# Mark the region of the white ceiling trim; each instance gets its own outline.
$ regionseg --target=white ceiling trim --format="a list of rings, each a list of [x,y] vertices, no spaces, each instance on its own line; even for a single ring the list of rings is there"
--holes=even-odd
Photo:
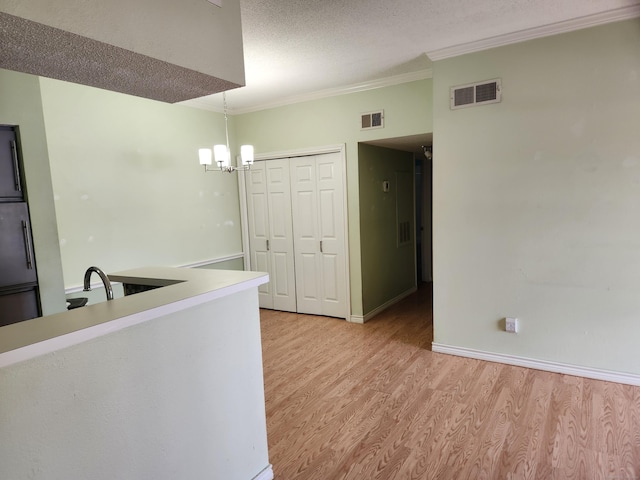
[[[511,44],[572,31],[604,24],[640,17],[640,5],[633,5],[609,11],[560,22],[484,39],[441,49],[426,52],[427,56],[433,61],[449,58]]]
[[[365,91],[386,87],[432,78],[432,69],[426,69],[418,71],[407,73],[346,86],[328,89],[282,98],[266,103],[245,108],[233,109],[229,109],[229,113],[234,114],[241,114],[254,112],[298,103]]]

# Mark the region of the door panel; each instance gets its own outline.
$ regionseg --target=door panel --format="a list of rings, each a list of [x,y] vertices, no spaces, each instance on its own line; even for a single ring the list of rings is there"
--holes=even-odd
[[[249,171],[249,180],[247,184],[247,203],[249,222],[249,244],[252,262],[252,269],[256,271],[266,271],[270,277],[270,283],[259,287],[259,297],[260,307],[296,312],[294,258],[290,207],[289,170],[284,160],[271,162],[256,162]]]
[[[320,190],[320,229],[322,233],[323,240],[327,240],[330,239],[335,240],[337,235],[336,228],[337,228],[336,221],[336,208],[338,208],[335,201],[335,190]]]
[[[321,281],[320,248],[320,241],[318,229],[318,217],[316,182],[316,164],[315,157],[310,156],[291,159],[292,180],[291,185],[293,201],[292,206],[294,239],[296,263],[296,280],[298,291],[297,300],[299,313],[322,314],[322,293],[320,289]]]
[[[39,302],[37,292],[35,288],[25,290],[12,292],[0,295],[0,326],[3,326],[22,321],[38,317],[40,315],[39,310]]]
[[[347,313],[346,254],[346,239],[344,208],[344,181],[339,154],[334,153],[318,156],[317,160],[319,203],[320,240],[322,241],[322,274],[324,281],[322,302],[323,306],[323,315],[342,317],[346,317]]]
[[[339,294],[337,288],[340,282],[338,278],[338,270],[339,272],[338,263],[339,260],[337,255],[329,254],[324,253],[322,257],[323,271],[323,282],[324,302],[339,302]]]
[[[273,241],[280,240],[284,240],[286,241],[289,236],[290,226],[289,227],[290,219],[285,217],[282,213],[288,209],[289,200],[285,196],[284,192],[276,192],[274,193],[270,193],[269,198],[269,209],[270,217],[274,221],[270,224],[271,230],[271,238]]]
[[[17,143],[15,133],[11,127],[0,127],[0,197],[9,198],[16,200],[22,199],[23,195],[21,184],[20,173],[18,163],[18,158]]]
[[[298,288],[300,293],[298,304],[302,303],[304,310],[299,310],[300,313],[311,313],[318,314],[317,307],[319,300],[319,296],[317,278],[317,257],[314,253],[310,254],[301,253],[299,256],[300,267],[299,272],[304,281]]]
[[[274,161],[264,162],[266,170],[270,235],[271,271],[275,278],[272,278],[273,286],[273,309],[296,312],[295,279],[293,237],[291,221],[291,195],[290,188],[289,167],[286,160],[276,160]]]
[[[289,295],[291,287],[292,287],[289,282],[288,267],[289,263],[288,254],[284,252],[279,253],[277,252],[272,253],[274,269],[274,277],[273,281],[274,285],[274,296],[281,297],[285,297]]]
[[[267,251],[260,251],[252,253],[251,264],[255,271],[269,272],[269,261]],[[273,303],[271,291],[271,280],[270,282],[260,285],[258,289],[259,293],[260,307],[265,308],[273,308]]]
[[[27,203],[21,202],[17,203],[0,203],[0,287],[4,287],[21,284],[32,284],[37,282],[37,278],[34,254],[31,238],[31,231]]]
[[[269,236],[269,223],[267,201],[266,172],[263,164],[256,164],[254,168],[248,171],[247,192],[247,204],[249,223],[249,244],[252,270],[268,272],[271,281],[258,287],[259,297],[259,304],[261,308],[273,308],[272,282],[273,278],[269,258],[269,253],[267,249]]]

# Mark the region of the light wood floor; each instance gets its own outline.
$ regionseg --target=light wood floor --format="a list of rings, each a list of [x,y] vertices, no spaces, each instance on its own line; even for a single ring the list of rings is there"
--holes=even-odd
[[[351,324],[337,319],[261,310],[269,454],[277,480],[392,479],[640,479],[640,388],[433,353],[430,349],[432,329],[428,291],[422,290],[363,325]]]

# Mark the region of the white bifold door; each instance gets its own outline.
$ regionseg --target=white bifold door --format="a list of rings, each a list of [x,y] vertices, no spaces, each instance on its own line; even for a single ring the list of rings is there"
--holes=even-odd
[[[270,274],[271,282],[260,291],[260,307],[338,317],[347,318],[347,286],[344,182],[343,167],[340,153],[318,155],[256,162],[251,168],[247,188],[251,262],[251,270],[266,271]]]
[[[251,270],[269,272],[270,282],[259,287],[260,307],[286,311],[296,311],[295,280],[289,172],[289,163],[285,160],[275,160],[267,162],[256,162],[249,171],[246,183],[249,230],[249,238]]]

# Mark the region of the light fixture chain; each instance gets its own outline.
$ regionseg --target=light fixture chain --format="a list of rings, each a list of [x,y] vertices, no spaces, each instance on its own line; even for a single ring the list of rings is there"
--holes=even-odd
[[[241,145],[241,151],[242,167],[231,165],[231,155],[229,138],[228,119],[228,112],[226,96],[226,92],[223,91],[222,94],[226,141],[226,145],[216,144],[213,150],[215,160],[218,165],[218,170],[209,170],[207,166],[211,164],[211,149],[201,148],[199,151],[200,164],[205,166],[205,171],[218,171],[230,173],[239,170],[249,170],[253,161],[253,146],[249,145]],[[221,151],[222,148],[226,148],[226,152]]]
[[[229,164],[231,160],[230,155],[231,155],[230,150],[228,127],[227,110],[226,92],[223,91],[223,106],[224,114],[225,126],[226,138],[227,154],[229,157]]]

